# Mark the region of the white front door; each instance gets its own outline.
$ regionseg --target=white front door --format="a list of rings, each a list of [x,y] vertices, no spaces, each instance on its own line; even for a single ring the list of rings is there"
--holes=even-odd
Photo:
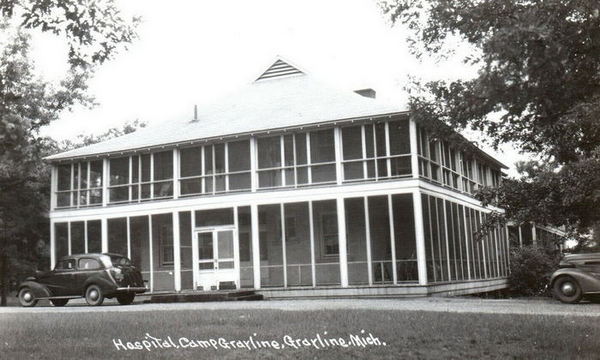
[[[196,289],[213,290],[219,289],[221,283],[225,282],[229,283],[233,282],[238,289],[239,287],[239,272],[235,246],[235,229],[231,228],[212,228],[214,229],[199,230],[195,232],[195,244],[198,256],[196,263]]]

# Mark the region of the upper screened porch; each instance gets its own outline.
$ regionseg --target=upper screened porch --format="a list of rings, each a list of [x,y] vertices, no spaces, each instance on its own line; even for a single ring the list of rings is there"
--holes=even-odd
[[[447,142],[434,142],[427,139],[425,131],[405,115],[356,121],[341,125],[326,125],[307,129],[283,130],[218,142],[198,141],[166,149],[108,156],[98,159],[63,161],[54,164],[52,175],[52,210],[81,208],[194,197],[216,196],[225,194],[269,191],[394,181],[419,178],[451,190],[469,195],[482,186],[495,186],[500,182],[501,167],[474,153],[455,150]]]

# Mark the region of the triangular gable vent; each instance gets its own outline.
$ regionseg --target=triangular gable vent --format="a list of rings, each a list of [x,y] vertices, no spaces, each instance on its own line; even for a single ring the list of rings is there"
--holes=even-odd
[[[257,81],[279,77],[283,77],[287,76],[300,74],[304,74],[303,72],[291,65],[279,59],[266,70],[263,74],[259,76],[256,80]]]

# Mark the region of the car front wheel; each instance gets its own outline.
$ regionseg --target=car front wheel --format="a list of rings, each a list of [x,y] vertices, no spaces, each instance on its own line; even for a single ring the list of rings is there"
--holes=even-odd
[[[578,303],[581,299],[583,294],[581,288],[575,279],[570,276],[562,276],[557,279],[554,283],[553,288],[553,293],[556,298],[562,302],[572,304]]]
[[[26,307],[32,307],[36,305],[38,301],[35,297],[32,291],[27,287],[23,287],[19,292],[18,296],[21,306]]]
[[[122,305],[130,305],[133,301],[135,297],[135,293],[128,293],[126,294],[121,294],[116,296],[118,302]]]
[[[87,303],[92,306],[98,306],[102,304],[104,300],[104,296],[102,291],[101,288],[97,285],[91,285],[86,289],[85,298]]]
[[[52,299],[50,300],[53,305],[53,306],[57,307],[61,307],[66,305],[68,303],[68,299]]]

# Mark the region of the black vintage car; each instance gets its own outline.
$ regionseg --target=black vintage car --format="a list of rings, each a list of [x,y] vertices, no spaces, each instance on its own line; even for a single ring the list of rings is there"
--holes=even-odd
[[[21,305],[27,307],[35,306],[40,299],[49,299],[54,306],[64,306],[70,299],[84,297],[89,305],[96,306],[101,305],[105,298],[111,298],[116,297],[120,304],[127,305],[132,303],[137,293],[144,293],[146,289],[141,273],[135,268],[127,257],[117,254],[108,253],[104,254],[86,254],[65,256],[57,262],[54,270],[46,272],[38,272],[35,276],[27,278],[18,288],[18,297]]]

